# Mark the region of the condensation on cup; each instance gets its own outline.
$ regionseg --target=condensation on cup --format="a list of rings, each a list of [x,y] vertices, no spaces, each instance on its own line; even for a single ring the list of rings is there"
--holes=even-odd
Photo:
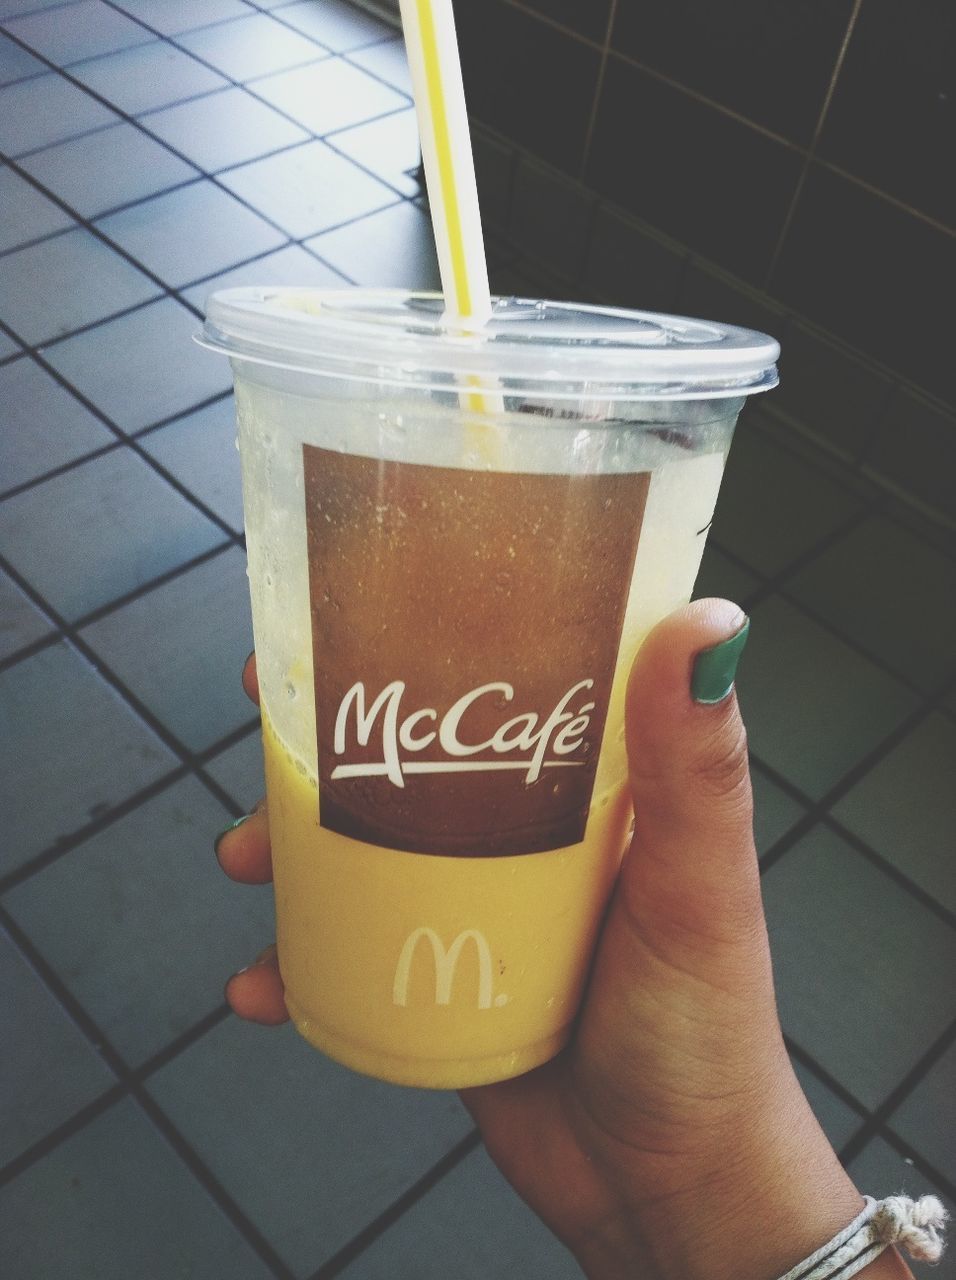
[[[629,668],[648,629],[691,596],[737,416],[746,396],[775,386],[778,344],[762,334],[685,318],[520,299],[497,299],[491,323],[477,333],[454,332],[443,323],[441,297],[394,291],[243,288],[213,294],[201,342],[230,356],[235,378],[251,594],[261,696],[270,834],[273,848],[279,961],[291,1016],[305,1039],[351,1068],[398,1083],[440,1088],[469,1086],[519,1075],[549,1059],[566,1043],[578,1007],[596,934],[630,832],[622,708]]]

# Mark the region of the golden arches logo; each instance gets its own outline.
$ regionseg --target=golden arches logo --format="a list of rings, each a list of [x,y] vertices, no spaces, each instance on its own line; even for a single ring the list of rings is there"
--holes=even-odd
[[[507,1003],[507,997],[501,995],[492,1000],[492,964],[490,947],[484,935],[476,929],[468,929],[460,932],[447,949],[438,933],[430,927],[423,926],[414,930],[405,941],[396,968],[393,987],[393,1003],[401,1007],[407,1006],[411,967],[419,943],[425,941],[430,944],[435,966],[435,1004],[447,1006],[451,1003],[453,983],[458,962],[467,943],[474,942],[478,960],[478,984],[477,1007],[482,1010]]]

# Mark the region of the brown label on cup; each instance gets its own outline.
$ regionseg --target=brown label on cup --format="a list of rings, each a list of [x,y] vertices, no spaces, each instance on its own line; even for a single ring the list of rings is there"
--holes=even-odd
[[[584,836],[650,474],[570,475],[487,472],[378,460],[304,445],[305,500],[310,575],[321,826],[349,837],[396,850],[463,856],[511,856],[574,845]]]

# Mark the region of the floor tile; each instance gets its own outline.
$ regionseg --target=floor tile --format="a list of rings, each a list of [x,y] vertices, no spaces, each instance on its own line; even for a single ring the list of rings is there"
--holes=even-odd
[[[3,88],[0,92],[0,150],[12,157],[117,121],[115,114],[82,90],[56,74],[47,74]]]
[[[262,799],[265,791],[262,746],[259,732],[255,731],[209,761],[205,769],[247,813]]]
[[[328,56],[328,51],[299,33],[262,13],[179,35],[176,42],[234,80],[242,82],[258,76],[267,75]]]
[[[324,0],[319,6],[308,0],[300,2],[282,6],[276,15],[284,22],[288,23],[336,53],[341,53],[389,39],[394,35],[394,29],[379,21],[357,7],[342,0]]]
[[[225,535],[128,448],[121,448],[78,466],[0,503],[0,543],[13,566],[64,616],[73,620],[132,590],[223,541]]]
[[[0,571],[0,660],[4,660],[16,652],[51,632],[53,625],[19,588],[7,574]]]
[[[0,20],[20,15],[40,9],[55,7],[63,3],[63,0],[0,0]]]
[[[226,87],[226,79],[170,44],[157,41],[151,44],[71,66],[71,74],[122,110],[133,115]]]
[[[141,442],[146,451],[234,530],[241,532],[243,528],[240,461],[236,443],[235,407],[231,396],[144,436]]]
[[[811,467],[764,436],[753,422],[743,419],[738,427],[723,480],[711,536],[718,546],[728,549],[753,568],[768,575],[778,572],[838,528],[861,508],[856,500],[824,474]]]
[[[0,1191],[0,1231],[11,1276],[42,1280],[57,1276],[94,1277],[99,1280],[169,1280],[174,1276],[200,1276],[205,1280],[269,1280],[271,1273],[246,1244],[133,1101],[123,1099]]]
[[[431,225],[428,216],[413,204],[406,201],[309,240],[308,247],[324,260],[358,284],[386,287],[404,287],[428,290],[441,289]]]
[[[406,106],[407,98],[338,57],[311,67],[305,67],[257,80],[254,86],[255,93],[295,119],[318,136],[348,127]]]
[[[403,38],[384,40],[374,45],[349,52],[347,59],[408,96],[412,97],[412,84]]]
[[[124,683],[174,735],[190,749],[199,752],[254,718],[256,713],[241,689],[239,678],[242,666],[253,646],[245,553],[234,547],[140,597],[82,630],[83,637]]]
[[[848,638],[883,661],[916,686],[928,692],[956,672],[956,567],[952,561],[894,522],[880,516],[866,520],[805,567],[786,586],[786,592],[823,617]]]
[[[956,794],[951,783],[956,775],[956,726],[948,717],[936,714],[924,721],[878,764],[835,806],[834,813],[846,826],[952,912],[956,913],[956,862],[953,858],[953,836],[956,831]]]
[[[419,184],[412,175],[420,163],[421,155],[417,122],[414,108],[405,110],[335,134],[329,140],[332,146],[364,167],[408,197],[419,195]]]
[[[711,545],[705,548],[693,594],[695,600],[714,596],[728,598],[738,603],[747,598],[760,584],[760,579],[750,571],[742,567]]]
[[[801,1086],[832,1147],[839,1150],[860,1127],[863,1122],[863,1116],[844,1102],[809,1068],[794,1060],[794,1069]]]
[[[16,1050],[0,1054],[0,1166],[9,1162],[116,1083],[115,1077],[7,936],[0,931],[0,1008],[3,1012],[5,1043]]]
[[[336,153],[323,142],[316,141],[233,170],[220,176],[223,184],[295,237],[301,238],[344,223],[396,201],[395,193]]]
[[[23,348],[5,333],[0,330],[0,361],[8,361],[13,357],[20,354]]]
[[[188,284],[263,253],[283,243],[284,236],[227,194],[208,182],[200,182],[150,200],[101,220],[98,225],[106,234],[169,284],[175,286]]]
[[[402,1089],[367,1079],[331,1062],[299,1038],[290,1026],[270,1030],[228,1019],[150,1080],[149,1090],[232,1197],[279,1252],[297,1277],[306,1277],[400,1195],[471,1129],[471,1122],[453,1094]]]
[[[0,736],[0,793],[5,820],[5,842],[0,848],[0,873],[6,874],[87,824],[94,816],[113,807],[176,766],[174,757],[80,656],[62,642],[36,654],[0,674],[0,721],[5,727]]]
[[[878,1106],[940,1035],[952,1016],[950,991],[944,982],[927,980],[928,976],[951,973],[956,965],[956,933],[836,835],[818,825],[763,875],[763,886],[783,1029],[869,1110]]]
[[[22,40],[38,53],[60,66],[82,59],[113,52],[150,41],[155,37],[141,26],[98,0],[81,0],[81,2],[39,12],[9,21],[6,26],[10,33]]]
[[[230,88],[221,92],[145,115],[141,118],[143,125],[200,167],[209,173],[250,160],[305,140],[308,135],[304,130],[240,88]]]
[[[237,0],[121,0],[121,7],[128,13],[144,22],[163,35],[170,35],[249,14],[248,7]]]
[[[498,1280],[502,1277],[519,1277],[523,1280],[583,1280],[584,1274],[572,1256],[507,1184],[482,1147],[472,1152],[341,1273],[343,1280],[395,1280],[399,1277],[413,1277],[417,1280]]]
[[[0,206],[3,210],[3,219],[0,225],[0,253],[18,246],[74,226],[74,220],[24,179],[10,169],[3,167],[0,171]]]
[[[4,904],[50,965],[128,1064],[139,1065],[220,1005],[223,987],[230,974],[251,962],[275,934],[271,891],[256,892],[227,880],[214,859],[213,837],[231,822],[231,815],[193,778],[183,779],[7,893]]]
[[[601,205],[597,211],[583,277],[591,295],[616,305],[671,312],[676,311],[676,299],[686,264],[687,254],[613,207]]]
[[[956,1213],[956,1200],[948,1196],[881,1137],[872,1138],[855,1159],[850,1162],[847,1170],[860,1190],[878,1199],[892,1194],[903,1193],[915,1198],[928,1194],[935,1195],[943,1201],[952,1216]],[[906,1260],[917,1280],[956,1280],[956,1254],[951,1245],[938,1265]]]
[[[556,170],[520,156],[513,171],[508,229],[509,237],[521,254],[559,277],[578,283],[582,273],[596,215],[597,198],[581,184],[570,180]]]
[[[112,209],[199,177],[197,170],[174,155],[134,126],[124,123],[47,148],[24,160],[23,167],[85,218],[92,218]]]
[[[913,1148],[917,1150],[944,1176],[952,1183],[956,1183],[956,1153],[952,1141],[956,1119],[956,1046],[951,1046],[888,1119],[888,1126]]]
[[[205,312],[207,298],[216,290],[247,285],[282,285],[338,288],[347,282],[344,277],[316,259],[313,255],[298,245],[290,245],[285,248],[212,278],[182,292],[185,298]]]
[[[115,442],[116,437],[74,397],[33,361],[28,358],[12,362],[0,368],[0,402],[3,406],[4,429],[0,433],[0,490],[11,488],[78,457]]]
[[[751,773],[754,803],[754,835],[758,854],[762,856],[806,814],[806,808],[772,780],[759,765],[753,764]]]
[[[47,349],[43,356],[123,430],[135,431],[189,408],[212,396],[231,388],[232,380],[227,362],[199,348],[192,340],[200,325],[194,315],[172,299],[165,299]]]
[[[30,53],[4,35],[0,34],[0,87],[46,72],[48,68]]]
[[[821,798],[868,752],[877,746],[917,705],[916,695],[777,596],[753,609],[751,634],[738,676],[738,691],[753,753],[815,799]]]
[[[39,345],[159,295],[159,287],[87,230],[78,228],[0,258],[0,315],[25,342]]]

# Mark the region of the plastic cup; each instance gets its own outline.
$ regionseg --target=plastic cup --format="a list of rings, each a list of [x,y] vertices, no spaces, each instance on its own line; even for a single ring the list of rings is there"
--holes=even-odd
[[[513,299],[496,300],[490,325],[472,336],[443,329],[441,297],[390,291],[322,291],[244,288],[212,295],[202,342],[231,356],[234,373],[275,885],[278,953],[290,1013],[301,1035],[330,1056],[366,1074],[411,1086],[465,1087],[518,1075],[551,1058],[569,1038],[599,924],[630,830],[622,707],[629,668],[648,629],[691,596],[737,415],[747,395],[775,386],[778,343],[762,334],[683,318]]]

